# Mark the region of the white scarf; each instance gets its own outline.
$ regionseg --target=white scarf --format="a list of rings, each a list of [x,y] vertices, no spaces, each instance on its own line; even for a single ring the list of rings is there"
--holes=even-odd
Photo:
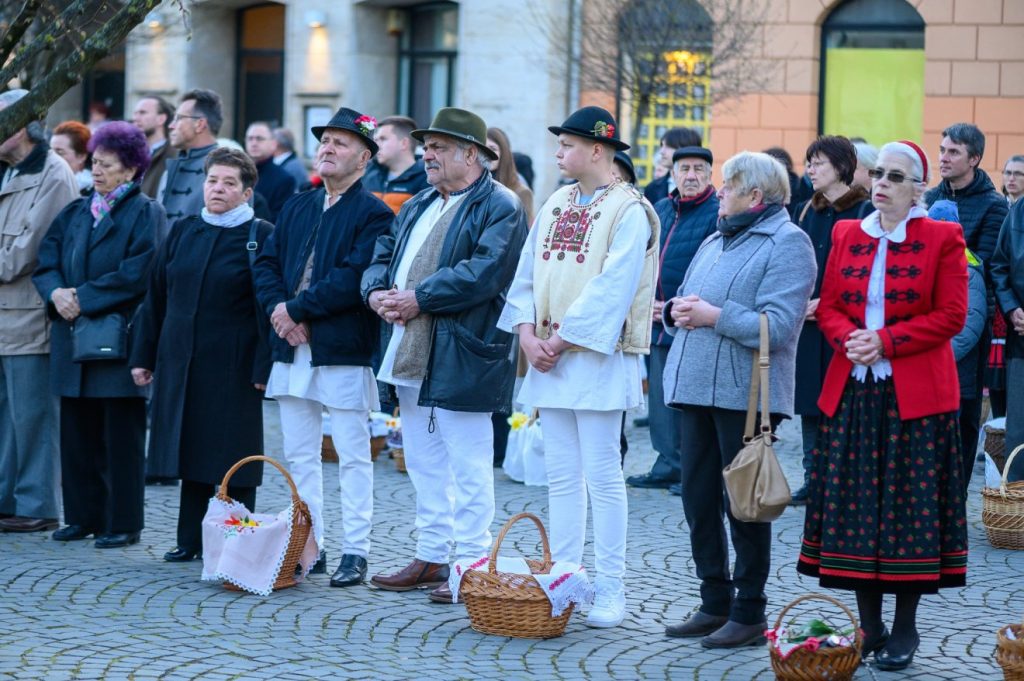
[[[204,221],[212,225],[227,228],[232,228],[250,221],[254,216],[254,211],[252,207],[246,203],[243,203],[238,206],[230,210],[220,214],[215,214],[210,212],[204,207],[201,212],[201,216]]]

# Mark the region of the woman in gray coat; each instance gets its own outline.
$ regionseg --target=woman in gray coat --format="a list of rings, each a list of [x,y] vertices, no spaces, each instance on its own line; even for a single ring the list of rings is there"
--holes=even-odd
[[[790,197],[789,181],[782,164],[763,153],[742,152],[724,163],[717,231],[704,241],[690,265],[675,297],[666,302],[663,314],[668,332],[674,335],[664,374],[665,403],[680,410],[682,496],[697,576],[701,581],[701,606],[687,621],[666,628],[667,635],[681,638],[701,637],[704,648],[727,648],[761,643],[764,639],[766,598],[763,590],[770,570],[771,524],[736,521],[729,510],[721,471],[741,449],[754,355],[759,346],[759,313],[768,315],[770,358],[770,405],[773,428],[793,412],[796,346],[817,272],[814,252],[808,235],[791,222],[784,207]],[[722,514],[727,515],[736,558],[734,574],[730,575],[728,548]]]

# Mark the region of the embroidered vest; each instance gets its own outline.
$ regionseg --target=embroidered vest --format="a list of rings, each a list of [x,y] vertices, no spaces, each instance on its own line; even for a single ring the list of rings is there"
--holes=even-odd
[[[649,352],[654,289],[656,280],[660,222],[652,207],[635,188],[617,181],[584,207],[575,202],[579,192],[578,184],[560,189],[551,196],[538,213],[539,219],[536,229],[542,230],[535,255],[534,272],[534,299],[536,314],[536,336],[545,340],[560,327],[560,322],[570,305],[578,298],[586,284],[601,272],[609,249],[624,212],[638,202],[645,210],[651,230],[638,289],[624,323],[616,349],[626,353],[645,354]]]

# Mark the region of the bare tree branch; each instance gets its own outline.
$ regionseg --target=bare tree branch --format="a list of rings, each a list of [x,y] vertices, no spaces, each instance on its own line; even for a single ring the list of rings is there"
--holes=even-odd
[[[0,70],[0,86],[4,86],[19,74],[29,61],[37,56],[40,51],[53,48],[54,44],[61,38],[67,36],[72,27],[81,25],[83,15],[93,0],[77,0],[70,5],[53,21],[27,45],[20,49],[11,61]]]
[[[122,7],[78,48],[62,59],[59,64],[31,89],[28,95],[0,112],[0,140],[7,138],[33,120],[37,120],[43,116],[52,103],[71,87],[79,82],[87,72],[124,40],[128,35],[161,0],[127,0]]]
[[[16,19],[11,23],[0,42],[0,64],[6,63],[11,53],[35,19],[43,0],[26,0]]]

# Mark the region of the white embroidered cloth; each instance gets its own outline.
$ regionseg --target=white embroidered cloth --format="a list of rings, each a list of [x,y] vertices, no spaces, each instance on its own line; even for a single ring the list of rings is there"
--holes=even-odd
[[[207,512],[202,524],[204,550],[202,580],[226,581],[246,591],[265,596],[270,594],[282,566],[292,530],[292,504],[276,515],[252,513],[238,501],[225,502],[215,497],[210,499]],[[319,553],[313,533],[311,531],[298,561],[302,568],[298,579],[302,580],[318,559]]]
[[[592,603],[594,595],[594,589],[587,576],[586,570],[580,565],[566,561],[555,562],[547,575],[533,574],[532,576],[541,587],[551,603],[552,617],[558,617],[573,603],[580,605],[588,605]],[[464,574],[470,570],[487,571],[490,560],[488,556],[475,560],[464,559],[457,561],[450,573],[449,586],[455,603]],[[497,557],[497,572],[530,575],[531,571],[524,558],[518,557]]]

